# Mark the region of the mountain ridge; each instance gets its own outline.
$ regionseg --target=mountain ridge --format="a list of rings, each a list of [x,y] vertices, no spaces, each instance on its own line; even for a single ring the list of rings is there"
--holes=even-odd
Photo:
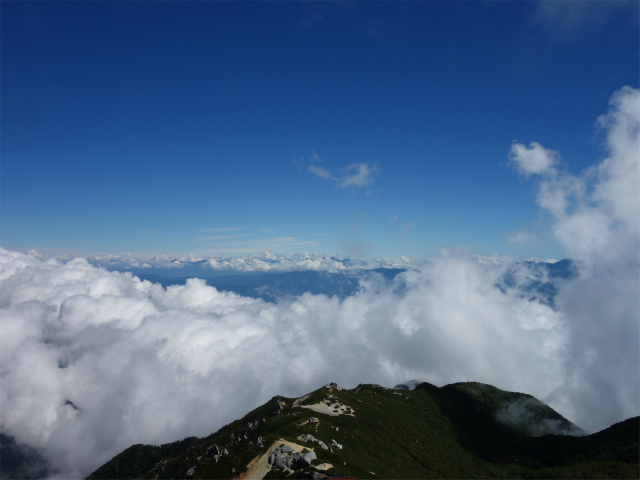
[[[282,478],[313,478],[317,480],[334,476],[367,478],[638,478],[638,437],[640,418],[634,417],[595,434],[588,435],[547,405],[527,394],[505,391],[478,382],[462,382],[439,387],[426,383],[417,384],[415,390],[391,389],[375,385],[360,385],[353,389],[344,389],[332,383],[299,398],[276,397],[203,439],[191,437],[163,446],[133,445],[93,472],[87,479],[114,478],[237,478],[241,479]],[[525,406],[509,413],[525,412],[518,421],[508,421],[500,417],[500,412],[519,402]],[[539,429],[548,420],[547,431]]]

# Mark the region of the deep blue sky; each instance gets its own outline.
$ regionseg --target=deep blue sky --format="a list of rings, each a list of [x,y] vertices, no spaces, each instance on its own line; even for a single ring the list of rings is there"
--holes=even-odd
[[[309,251],[346,256],[424,256],[442,247],[467,247],[478,254],[504,254],[558,258],[562,253],[548,236],[546,220],[535,204],[535,181],[521,177],[507,163],[511,143],[536,141],[561,153],[565,167],[574,174],[604,158],[596,124],[613,92],[626,85],[639,87],[638,2],[150,2],[1,2],[1,246],[54,254],[138,253],[196,253],[202,255],[241,255],[268,250],[279,252]],[[529,231],[535,240],[520,244],[506,241],[515,230]]]

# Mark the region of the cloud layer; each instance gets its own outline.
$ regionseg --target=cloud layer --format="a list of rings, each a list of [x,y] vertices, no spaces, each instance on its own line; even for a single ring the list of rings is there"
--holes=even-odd
[[[197,279],[165,289],[132,276],[97,268],[80,258],[65,263],[2,250],[0,257],[2,275],[1,428],[22,442],[41,449],[67,477],[84,475],[132,443],[161,443],[192,435],[206,435],[276,394],[298,396],[333,380],[351,387],[363,382],[392,385],[413,377],[441,384],[459,380],[475,379],[544,396],[562,385],[559,353],[567,335],[562,315],[543,305],[501,293],[493,286],[502,270],[488,267],[471,258],[452,256],[431,260],[428,270],[404,273],[405,293],[400,295],[382,281],[368,280],[360,294],[342,300],[311,294],[273,304],[218,291]]]
[[[127,273],[110,272],[79,258],[64,262],[0,249],[0,430],[42,451],[67,479],[84,476],[134,442],[159,444],[192,435],[206,435],[275,395],[298,396],[334,380],[348,387],[365,382],[391,386],[415,378],[438,384],[473,380],[535,395],[590,432],[639,413],[638,337],[639,300],[638,163],[638,90],[624,88],[613,97],[610,112],[599,120],[607,138],[607,159],[576,177],[558,169],[556,161],[526,161],[527,146],[512,155],[512,162],[540,177],[538,203],[551,216],[555,238],[580,266],[579,275],[560,284],[554,308],[522,296],[515,288],[504,292],[495,287],[508,268],[518,282],[527,284],[529,271],[515,263],[490,261],[454,252],[426,260],[420,269],[404,272],[390,285],[374,276],[362,281],[360,293],[343,300],[308,294],[271,303],[218,291],[197,279],[165,289]]]

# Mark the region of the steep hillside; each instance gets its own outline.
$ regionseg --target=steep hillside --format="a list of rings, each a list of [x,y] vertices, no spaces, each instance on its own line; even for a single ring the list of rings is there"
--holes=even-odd
[[[639,418],[630,419],[596,434],[585,436],[566,435],[584,432],[548,406],[529,395],[502,391],[494,387],[477,383],[460,383],[439,388],[423,382],[414,390],[390,389],[372,385],[361,385],[350,391],[332,383],[298,399],[277,397],[206,438],[190,438],[160,447],[139,445],[132,446],[95,471],[89,479],[124,478],[237,478],[244,479],[279,478],[323,478],[327,476],[366,478],[639,478]]]

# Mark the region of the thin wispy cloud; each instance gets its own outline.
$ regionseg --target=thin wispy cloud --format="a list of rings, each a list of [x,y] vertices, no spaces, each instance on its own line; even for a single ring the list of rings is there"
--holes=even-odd
[[[406,240],[408,236],[410,231],[415,227],[416,223],[414,222],[409,222],[409,223],[405,225],[404,229],[401,236],[400,241],[402,243],[406,242]]]
[[[573,1],[551,0],[539,0],[536,5],[530,21],[532,27],[541,29],[551,38],[560,38],[567,40],[577,35],[592,34],[594,29],[598,30],[610,22],[613,16],[626,11],[630,12],[636,2],[624,0],[610,1]]]
[[[337,181],[338,179],[332,175],[329,171],[324,168],[317,165],[311,164],[313,165],[309,165],[308,170],[317,176],[323,179],[328,180],[332,180]]]
[[[272,245],[276,244],[280,244],[284,246],[294,245],[298,245],[317,246],[317,244],[313,241],[302,241],[294,237],[288,237],[284,236],[282,237],[276,237],[263,239],[258,241],[257,243],[265,245],[267,244]]]
[[[519,230],[512,231],[506,236],[507,242],[514,244],[523,245],[534,245],[538,241],[538,237],[535,233],[525,229],[521,229]]]
[[[225,255],[249,255],[265,251],[289,252],[308,247],[313,248],[317,247],[318,243],[312,240],[301,239],[290,235],[276,235],[276,229],[266,227],[258,228],[250,228],[228,227],[226,228],[218,228],[202,229],[198,232],[207,233],[220,233],[216,235],[199,235],[194,238],[195,242],[199,243],[198,251],[205,257]],[[240,234],[239,230],[246,232]]]
[[[219,227],[215,228],[204,228],[199,230],[199,232],[205,233],[206,232],[212,232],[210,233],[217,232],[227,232],[236,231],[240,228],[238,227]]]
[[[323,161],[319,155],[314,151],[310,157],[303,162],[308,164],[306,169],[313,174],[322,179],[334,182],[341,188],[360,188],[372,185],[375,180],[375,176],[378,172],[379,168],[377,164],[363,163],[353,163],[340,169],[337,175],[332,174],[331,171],[323,166]]]
[[[214,255],[239,255],[254,254],[261,251],[291,252],[303,248],[316,248],[319,244],[312,240],[305,240],[290,236],[259,236],[256,234],[240,234],[236,235],[229,235],[202,237],[197,238],[204,244],[202,251],[209,256]]]
[[[238,234],[218,235],[200,236],[196,237],[196,241],[221,241],[241,238],[252,237],[254,234]]]
[[[371,185],[374,181],[374,176],[378,171],[378,166],[374,164],[360,163],[354,163],[342,169],[343,173],[339,179],[339,186],[344,188],[349,187],[355,187],[359,188]]]

